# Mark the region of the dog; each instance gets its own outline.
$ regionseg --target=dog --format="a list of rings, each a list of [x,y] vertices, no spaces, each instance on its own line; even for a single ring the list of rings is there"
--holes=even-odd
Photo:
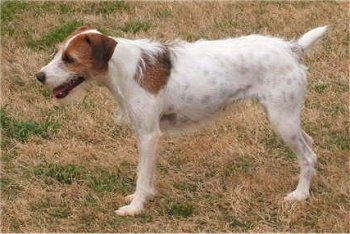
[[[116,210],[117,215],[135,215],[141,213],[147,200],[155,194],[154,179],[157,145],[162,133],[183,130],[212,118],[238,100],[249,99],[255,100],[262,105],[275,131],[297,156],[300,164],[300,176],[296,189],[285,197],[286,200],[303,200],[309,197],[309,190],[316,160],[316,155],[312,149],[313,139],[301,129],[300,117],[303,99],[307,84],[307,68],[301,61],[304,55],[316,41],[320,40],[327,33],[327,25],[310,30],[297,40],[287,41],[277,37],[258,35],[251,35],[219,40],[201,40],[190,43],[180,40],[164,43],[146,39],[134,40],[112,37],[104,35],[96,29],[88,27],[79,27],[58,47],[52,60],[36,74],[37,80],[53,89],[53,96],[59,99],[64,99],[84,83],[93,80],[101,81],[112,93],[118,105],[118,122],[130,121],[137,136],[140,159],[138,168],[136,189],[135,193],[125,198],[131,203]]]

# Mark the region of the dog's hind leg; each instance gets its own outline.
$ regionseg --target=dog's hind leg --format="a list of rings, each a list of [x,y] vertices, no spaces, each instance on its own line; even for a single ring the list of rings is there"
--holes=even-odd
[[[311,147],[313,142],[312,138],[303,131],[300,126],[300,105],[289,105],[292,103],[280,103],[264,103],[268,117],[276,132],[297,156],[300,164],[300,175],[298,184],[296,189],[285,197],[285,200],[305,200],[309,195],[309,190],[312,177],[314,170],[314,166],[316,162],[316,156]]]

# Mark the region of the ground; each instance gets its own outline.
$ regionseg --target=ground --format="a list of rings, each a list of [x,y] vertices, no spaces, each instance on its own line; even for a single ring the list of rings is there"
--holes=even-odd
[[[1,1],[1,232],[8,232],[349,232],[349,96],[349,3],[332,1],[298,2],[122,2],[45,2]],[[157,167],[158,196],[147,205],[144,213],[135,217],[117,217],[113,211],[124,204],[124,196],[134,192],[137,161],[136,139],[130,126],[115,125],[115,104],[106,88],[97,85],[70,103],[56,102],[50,91],[35,80],[34,74],[49,61],[55,45],[61,41],[75,28],[82,25],[95,26],[108,35],[131,38],[153,38],[165,41],[179,38],[192,41],[202,38],[211,39],[231,37],[254,33],[274,35],[289,39],[296,38],[316,26],[330,25],[330,32],[303,60],[309,68],[309,82],[302,118],[303,128],[315,139],[315,150],[318,156],[317,171],[312,184],[310,199],[304,202],[284,202],[282,198],[296,186],[299,170],[296,158],[273,132],[261,107],[253,102],[238,103],[232,113],[219,123],[194,135],[178,137],[165,137],[162,141]]]

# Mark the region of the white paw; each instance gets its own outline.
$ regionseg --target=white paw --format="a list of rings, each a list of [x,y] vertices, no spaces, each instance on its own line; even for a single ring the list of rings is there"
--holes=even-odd
[[[283,199],[286,201],[301,201],[306,200],[309,196],[309,192],[304,192],[294,191],[290,193]]]
[[[121,207],[117,210],[115,212],[117,215],[122,216],[133,216],[139,214],[143,211],[143,208],[141,207],[137,207],[129,205],[127,205],[122,207]]]

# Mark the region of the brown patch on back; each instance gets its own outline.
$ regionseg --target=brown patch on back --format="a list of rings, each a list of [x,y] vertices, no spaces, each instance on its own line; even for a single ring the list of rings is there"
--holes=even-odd
[[[150,56],[145,53],[142,53],[141,58],[139,64],[139,68],[142,68],[136,72],[135,79],[140,85],[142,87],[146,90],[153,94],[157,94],[160,90],[164,88],[167,83],[168,79],[170,75],[171,67],[171,63],[169,50],[165,46],[163,52],[154,57],[154,61]]]
[[[106,72],[108,68],[108,62],[113,54],[117,42],[113,39],[101,34],[93,33],[88,33],[79,35],[71,41],[65,50],[62,54],[62,59],[65,63],[68,69],[75,73],[79,74],[90,75],[97,75]]]

